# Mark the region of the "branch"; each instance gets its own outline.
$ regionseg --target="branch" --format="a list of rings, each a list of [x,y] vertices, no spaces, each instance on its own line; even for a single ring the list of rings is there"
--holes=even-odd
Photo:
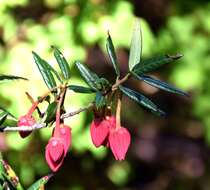
[[[61,119],[67,118],[75,115],[87,110],[93,107],[94,105],[95,104],[91,103],[89,105],[83,108],[79,108],[78,110],[72,112],[66,113],[61,116]]]
[[[115,91],[118,87],[120,85],[129,79],[131,75],[131,73],[127,73],[129,74],[126,74],[123,78],[118,80],[117,78],[116,82],[112,87],[112,91]]]
[[[40,129],[46,127],[46,124],[44,123],[37,123],[32,126],[27,126],[15,127],[5,126],[7,127],[2,127],[0,128],[0,132],[16,131],[32,131]]]

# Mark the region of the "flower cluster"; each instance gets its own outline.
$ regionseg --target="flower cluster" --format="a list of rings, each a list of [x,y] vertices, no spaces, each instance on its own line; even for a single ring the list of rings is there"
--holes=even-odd
[[[61,126],[56,126],[52,136],[49,140],[49,141],[46,147],[45,156],[47,162],[50,167],[54,172],[57,171],[62,164],[65,157],[68,151],[69,147],[71,143],[71,129],[69,126],[65,125],[59,125]]]
[[[113,154],[116,160],[124,160],[126,154],[130,144],[131,139],[129,131],[125,128],[121,126],[117,126],[116,124],[116,120],[115,116],[108,116],[104,118],[95,118],[92,122],[90,127],[90,131],[93,144],[97,147],[99,147],[102,145],[108,147],[110,147]]]

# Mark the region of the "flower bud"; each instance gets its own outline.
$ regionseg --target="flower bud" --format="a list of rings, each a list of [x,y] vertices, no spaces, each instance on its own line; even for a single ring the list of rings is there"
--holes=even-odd
[[[49,166],[52,170],[52,171],[56,172],[62,164],[65,156],[65,147],[63,140],[61,138],[53,137],[51,137],[46,147],[45,152],[45,157],[47,162]]]
[[[125,128],[124,127],[120,127],[120,128],[110,131],[109,138],[109,144],[113,154],[116,160],[124,160],[126,154],[129,146],[130,144],[131,139],[129,131]]]
[[[21,116],[18,120],[17,126],[19,127],[24,126],[31,126],[35,124],[36,122],[34,118],[32,117],[34,116],[28,115],[23,115],[25,116]],[[22,138],[24,138],[28,136],[31,132],[32,131],[20,131],[19,133]]]

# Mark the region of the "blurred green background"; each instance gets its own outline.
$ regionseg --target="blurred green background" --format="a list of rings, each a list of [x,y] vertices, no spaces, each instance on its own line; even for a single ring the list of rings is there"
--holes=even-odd
[[[210,2],[206,0],[190,0],[186,1],[178,0],[147,0],[143,1],[107,0],[0,0],[0,74],[12,74],[28,78],[30,82],[18,81],[0,84],[0,90],[1,106],[7,109],[16,116],[25,114],[30,104],[24,92],[28,92],[35,98],[47,90],[45,85],[32,58],[31,51],[35,51],[54,66],[56,66],[50,46],[54,45],[60,48],[70,64],[72,72],[72,84],[83,84],[74,65],[75,59],[86,63],[100,75],[104,75],[112,80],[114,74],[105,51],[105,43],[108,29],[112,37],[120,64],[122,73],[127,72],[128,52],[135,15],[142,18],[143,44],[143,58],[166,54],[181,53],[185,55],[181,60],[166,66],[151,75],[175,85],[189,93],[191,98],[184,98],[166,93],[134,80],[129,80],[127,84],[147,95],[169,115],[165,118],[160,118],[147,112],[126,98],[124,98],[122,118],[123,125],[129,129],[132,135],[132,143],[125,161],[115,161],[111,153],[104,148],[97,149],[92,145],[89,133],[89,127],[92,117],[92,113],[82,113],[67,120],[73,131],[72,146],[61,169],[47,184],[46,189],[55,190],[116,189],[169,190],[208,190],[210,185],[210,95]],[[21,182],[27,187],[37,179],[50,172],[44,158],[45,145],[51,134],[51,129],[43,129],[23,140],[16,133],[0,134],[0,148],[6,158],[20,177]],[[69,92],[65,108],[70,111],[86,105],[95,98],[90,95],[80,95]]]

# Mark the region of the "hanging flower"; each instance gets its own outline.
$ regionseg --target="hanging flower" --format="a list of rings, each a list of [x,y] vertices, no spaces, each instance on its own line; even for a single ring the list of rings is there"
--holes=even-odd
[[[19,118],[17,125],[18,127],[27,126],[31,126],[35,124],[36,122],[32,115],[27,115],[29,114],[25,115],[24,115]],[[32,131],[19,131],[20,136],[23,138],[27,137],[31,132]]]
[[[109,136],[109,144],[113,154],[116,160],[124,160],[125,158],[125,156],[129,147],[131,139],[129,131],[125,128],[124,127],[120,127],[113,130],[111,130]]]

